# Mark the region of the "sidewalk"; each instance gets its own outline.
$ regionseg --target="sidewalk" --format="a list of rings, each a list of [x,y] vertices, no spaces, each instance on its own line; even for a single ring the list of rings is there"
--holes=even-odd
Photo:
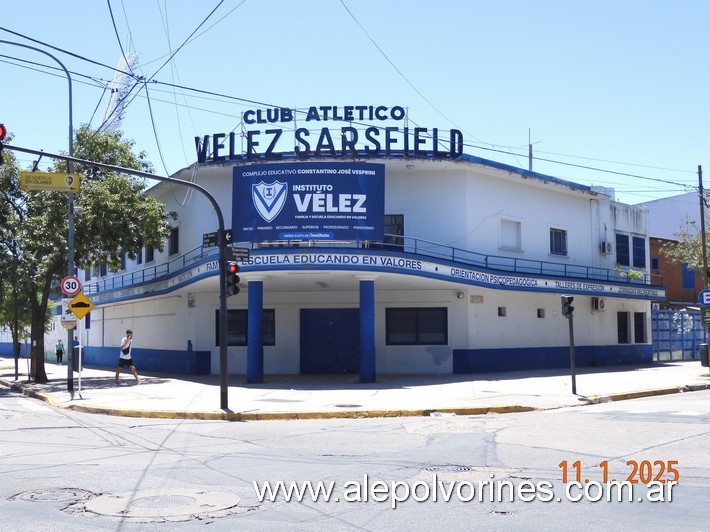
[[[704,389],[710,389],[710,372],[697,361],[682,361],[642,366],[617,366],[579,369],[576,376],[577,396],[571,393],[571,377],[568,370],[545,370],[467,375],[378,375],[378,383],[360,384],[356,375],[267,375],[263,384],[246,384],[243,374],[229,376],[228,409],[220,410],[220,379],[218,375],[202,376],[180,376],[165,374],[142,374],[139,385],[125,369],[118,386],[114,382],[114,370],[89,367],[82,370],[81,389],[75,371],[73,397],[67,390],[67,367],[49,362],[45,365],[50,384],[28,384],[26,373],[14,382],[14,359],[0,357],[0,384],[41,399],[56,407],[86,412],[136,417],[243,420],[413,416],[454,414],[469,415],[540,410]]]

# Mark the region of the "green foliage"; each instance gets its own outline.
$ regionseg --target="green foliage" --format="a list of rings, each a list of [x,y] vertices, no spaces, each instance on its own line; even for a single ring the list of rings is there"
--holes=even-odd
[[[165,205],[144,193],[147,185],[144,179],[124,175],[90,166],[75,164],[73,172],[82,174],[81,191],[75,195],[75,265],[86,270],[93,265],[106,264],[117,271],[120,267],[122,254],[126,253],[129,258],[134,258],[144,245],[150,245],[161,251],[170,230],[169,221],[172,215],[165,210]],[[134,170],[149,171],[153,168],[146,160],[144,151],[136,156],[131,150],[134,143],[123,139],[120,131],[97,133],[84,125],[76,133],[75,157]],[[67,165],[63,161],[55,166],[56,171],[66,171]],[[66,223],[66,214],[64,214],[63,234],[67,234]]]
[[[619,273],[620,278],[627,278],[631,280],[640,280],[644,279],[645,273],[642,271],[635,270],[631,268],[627,268],[626,270],[622,270],[622,266],[617,262],[614,267],[614,270]]]
[[[50,291],[68,271],[68,198],[65,192],[27,192],[19,189],[19,171],[14,159],[5,152],[0,185],[0,276],[5,289],[0,291],[7,296],[8,281],[19,292],[31,314],[33,357],[37,357],[36,381],[45,383],[44,360],[44,329],[51,304],[49,300]],[[170,229],[169,222],[172,215],[166,211],[165,205],[144,193],[147,186],[145,180],[87,165],[74,164],[73,172],[81,175],[81,189],[74,197],[74,252],[75,266],[84,269],[100,264],[107,264],[114,269],[119,269],[123,252],[133,259],[145,244],[162,250]],[[84,124],[75,132],[74,157],[144,172],[152,169],[144,152],[133,154],[133,141],[123,139],[121,131],[97,133]],[[67,164],[59,161],[51,170],[67,172]],[[3,305],[9,300],[2,297]]]
[[[676,263],[687,263],[689,269],[698,272],[702,275],[703,269],[703,259],[702,240],[699,227],[693,219],[686,219],[682,224],[679,230],[673,234],[677,237],[677,242],[668,242],[663,245],[660,252],[671,262]],[[706,235],[706,240],[710,237]]]

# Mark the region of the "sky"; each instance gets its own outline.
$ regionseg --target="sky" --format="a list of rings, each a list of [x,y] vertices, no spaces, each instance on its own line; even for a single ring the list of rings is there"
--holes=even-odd
[[[123,53],[136,53],[135,74],[140,78],[130,95],[120,128],[138,151],[146,151],[157,175],[170,175],[196,162],[195,136],[243,130],[242,113],[258,108],[365,105],[401,106],[407,110],[409,126],[462,130],[465,153],[528,169],[528,144],[532,144],[534,171],[583,184],[615,188],[618,201],[634,204],[693,191],[698,183],[698,165],[710,168],[709,41],[710,1],[583,0],[443,0],[438,2],[419,0],[111,0],[35,0],[4,3],[0,20],[0,40],[36,47],[53,55],[72,73],[73,125],[101,125],[115,70]],[[51,152],[68,151],[68,82],[57,63],[43,53],[0,42],[0,120],[13,136],[12,145]],[[23,169],[32,165],[32,155],[16,154]]]

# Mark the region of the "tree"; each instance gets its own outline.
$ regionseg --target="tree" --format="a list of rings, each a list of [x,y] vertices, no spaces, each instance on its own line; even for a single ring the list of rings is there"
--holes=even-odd
[[[19,247],[17,230],[24,218],[22,203],[22,194],[19,188],[19,170],[16,159],[12,153],[3,152],[3,162],[0,166],[0,326],[8,328],[11,332],[14,358],[19,357],[19,346],[20,330],[29,325],[29,316],[27,300],[21,300],[22,286],[26,280],[21,277],[21,270],[19,266]],[[7,140],[11,140],[13,135],[9,135]]]
[[[106,264],[115,269],[120,269],[122,254],[134,259],[143,245],[150,245],[162,251],[165,239],[169,234],[171,213],[166,212],[165,205],[144,193],[147,186],[145,180],[89,166],[74,164],[74,174],[81,174],[81,191],[75,195],[74,256],[76,267],[86,269],[98,264]],[[68,206],[66,193],[53,192],[24,192],[22,196],[24,220],[17,230],[21,251],[21,262],[24,273],[30,281],[27,292],[32,318],[31,330],[32,354],[35,370],[34,375],[36,382],[43,383],[48,381],[44,365],[44,320],[53,288],[57,294],[58,281],[68,272]],[[148,172],[153,169],[144,152],[133,154],[134,141],[123,139],[121,131],[98,132],[83,124],[75,133],[74,156],[78,158]],[[55,164],[52,171],[67,172],[67,163],[62,161]]]
[[[703,258],[702,241],[700,229],[694,220],[686,218],[678,231],[674,233],[678,240],[674,242],[668,242],[663,245],[660,252],[670,261],[674,263],[686,263],[689,269],[699,273],[702,277],[704,282],[704,286],[707,286],[707,272],[704,271],[703,264]]]

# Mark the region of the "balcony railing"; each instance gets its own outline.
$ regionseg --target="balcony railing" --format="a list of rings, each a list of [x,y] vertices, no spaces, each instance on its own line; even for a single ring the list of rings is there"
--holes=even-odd
[[[489,271],[513,274],[537,275],[588,281],[623,283],[643,285],[663,285],[660,276],[632,270],[602,268],[598,267],[493,255],[487,255],[426,240],[398,235],[386,235],[385,242],[359,241],[285,241],[251,244],[252,250],[322,248],[356,248],[397,252],[444,260],[459,264],[463,267],[473,267]],[[210,258],[216,260],[218,256],[217,248],[200,246],[164,263],[86,283],[84,289],[85,294],[89,294],[128,287],[166,277],[198,261]]]

